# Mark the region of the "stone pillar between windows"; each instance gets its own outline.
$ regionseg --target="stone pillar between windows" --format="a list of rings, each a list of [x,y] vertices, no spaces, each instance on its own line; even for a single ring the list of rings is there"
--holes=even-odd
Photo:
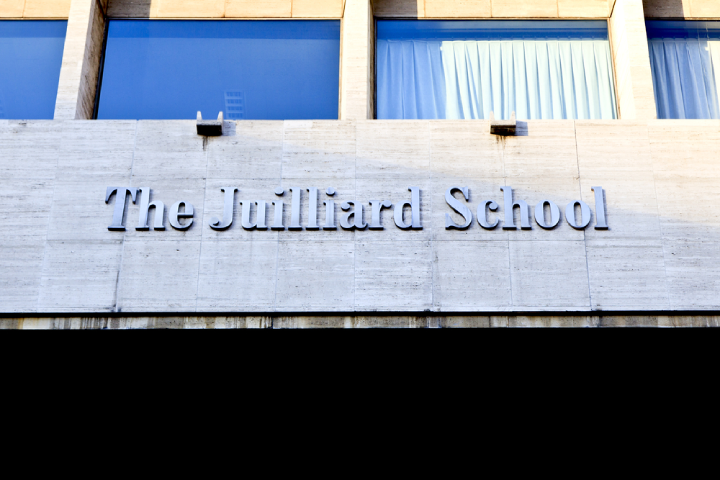
[[[375,27],[371,0],[347,0],[345,6],[342,31],[342,40],[340,114],[341,120],[349,120],[372,119],[374,115],[374,89]]]
[[[94,107],[105,29],[105,11],[108,0],[72,0],[70,10],[54,116],[55,120],[82,119],[93,119]]]
[[[619,119],[644,120],[656,119],[657,115],[650,63],[648,43],[643,6],[643,0],[616,0],[609,23],[611,44],[615,70],[619,115]]]

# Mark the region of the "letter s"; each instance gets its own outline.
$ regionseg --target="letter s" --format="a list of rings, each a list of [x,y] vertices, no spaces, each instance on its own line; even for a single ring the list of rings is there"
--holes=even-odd
[[[469,200],[469,191],[468,187],[450,187],[445,194],[445,199],[447,203],[454,211],[463,216],[465,223],[461,225],[458,225],[454,223],[450,215],[446,213],[445,219],[446,221],[446,229],[465,229],[469,227],[473,219],[471,211],[466,205],[462,203],[452,195],[456,191],[460,191],[463,193],[465,200]]]

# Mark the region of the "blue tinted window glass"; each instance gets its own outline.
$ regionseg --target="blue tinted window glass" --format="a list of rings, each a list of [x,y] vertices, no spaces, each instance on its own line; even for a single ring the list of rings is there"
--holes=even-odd
[[[0,21],[0,119],[53,119],[67,26],[67,21],[34,21],[17,20],[13,21]]]
[[[207,119],[214,119],[222,110],[226,119],[236,120],[249,119],[338,119],[340,21],[188,21],[110,20],[98,112],[99,119],[194,119],[198,110]]]
[[[702,21],[648,21],[646,24],[648,36],[650,59],[658,118],[663,119],[720,119],[720,22]]]
[[[515,113],[517,119],[617,119],[613,71],[606,21],[523,21],[379,20],[377,24],[376,67],[377,75],[377,119],[488,119],[491,113],[498,119],[508,119]]]

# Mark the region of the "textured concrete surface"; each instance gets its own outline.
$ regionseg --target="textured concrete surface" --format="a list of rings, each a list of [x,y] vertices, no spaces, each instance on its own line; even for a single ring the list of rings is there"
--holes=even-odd
[[[110,17],[145,18],[336,18],[342,18],[344,0],[166,0],[109,0],[109,9],[108,13]]]
[[[619,118],[626,120],[651,120],[657,118],[647,36],[645,25],[645,17],[642,0],[616,0],[609,23],[609,33],[615,69],[616,92],[618,104]]]
[[[191,312],[481,312],[718,311],[720,278],[720,166],[720,121],[529,121],[522,136],[503,138],[490,136],[487,121],[356,121],[227,122],[225,137],[205,138],[195,135],[194,121],[0,121],[0,313],[20,315]],[[324,226],[326,187],[334,187],[336,224],[340,222],[342,201],[363,203],[369,221],[369,200],[410,201],[409,186],[420,186],[422,230],[400,230],[394,225],[392,208],[381,211],[382,230],[250,230],[242,228],[240,201],[268,201],[266,220],[272,224],[276,186],[284,188],[284,225],[290,225],[291,187],[302,188],[300,224],[308,225],[308,187],[318,187],[317,219]],[[502,185],[512,185],[515,197],[533,205],[549,198],[563,209],[568,202],[581,198],[596,210],[592,186],[604,186],[610,229],[574,229],[563,218],[556,229],[506,230],[484,230],[475,222],[466,230],[445,230],[446,212],[458,223],[462,219],[445,204],[444,193],[451,186],[468,187],[473,217],[481,200],[492,199],[502,206],[490,215],[503,219]],[[166,231],[136,231],[140,204],[128,201],[124,232],[109,231],[115,201],[103,202],[107,186],[151,187],[153,200],[164,201]],[[225,232],[210,229],[210,218],[222,215],[224,187],[238,188],[233,225]],[[170,228],[167,209],[180,199],[194,205],[193,227],[183,231]]]
[[[553,315],[465,316],[358,315],[280,316],[256,315],[252,316],[132,316],[78,317],[51,317],[0,318],[0,330],[27,330],[136,329],[359,329],[386,328],[597,328],[661,328],[720,327],[720,315],[582,315],[562,316]]]
[[[339,118],[343,120],[358,120],[374,118],[374,77],[375,26],[372,7],[370,0],[347,0],[344,13],[341,44],[340,109]]]
[[[54,116],[55,120],[93,119],[100,63],[105,33],[104,3],[97,0],[73,0],[70,9]]]
[[[0,18],[17,18],[40,19],[66,19],[69,15],[71,0],[0,0]]]

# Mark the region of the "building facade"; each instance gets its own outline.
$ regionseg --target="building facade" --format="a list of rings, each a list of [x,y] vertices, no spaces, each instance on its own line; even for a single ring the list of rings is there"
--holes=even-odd
[[[718,0],[0,0],[0,22],[67,21],[52,118],[25,121],[0,113],[0,328],[199,328],[283,327],[717,326],[720,321],[720,117],[712,113],[718,99],[709,82],[703,92],[705,102],[684,105],[680,114],[671,81],[662,80],[668,38],[653,43],[652,28],[713,29],[720,19]],[[111,26],[120,21],[234,20],[308,22],[301,39],[319,43],[312,21],[337,27],[337,83],[289,72],[299,108],[323,108],[313,119],[258,119],[275,114],[270,104],[260,113],[256,86],[229,82],[215,97],[224,113],[221,136],[199,135],[194,113],[185,119],[121,118],[110,109],[123,107],[128,97],[112,98],[114,45],[128,45],[129,33],[115,36]],[[578,105],[572,115],[565,103],[551,120],[526,105],[482,108],[471,118],[459,87],[457,108],[450,106],[450,81],[444,78],[441,113],[408,113],[408,101],[392,111],[391,102],[435,76],[418,71],[398,87],[401,94],[383,93],[391,69],[378,59],[392,58],[379,47],[409,38],[392,32],[390,21],[438,21],[435,35],[446,67],[457,33],[444,33],[450,21],[533,21],[532,24],[507,23],[508,28],[545,28],[549,21],[584,22],[589,30],[599,24],[607,43],[607,71],[595,48],[591,67],[609,81],[602,114],[582,113]],[[183,57],[189,69],[202,71],[204,53]],[[720,63],[702,63],[697,70],[720,79]],[[0,91],[0,112],[13,108],[14,96]],[[699,51],[712,62],[719,50],[711,40]],[[501,130],[509,119],[500,108],[517,113],[511,134]],[[259,83],[281,81],[282,69]],[[684,73],[668,73],[687,89]],[[203,118],[215,120],[218,110],[202,110]],[[703,115],[692,105],[710,106]]]

